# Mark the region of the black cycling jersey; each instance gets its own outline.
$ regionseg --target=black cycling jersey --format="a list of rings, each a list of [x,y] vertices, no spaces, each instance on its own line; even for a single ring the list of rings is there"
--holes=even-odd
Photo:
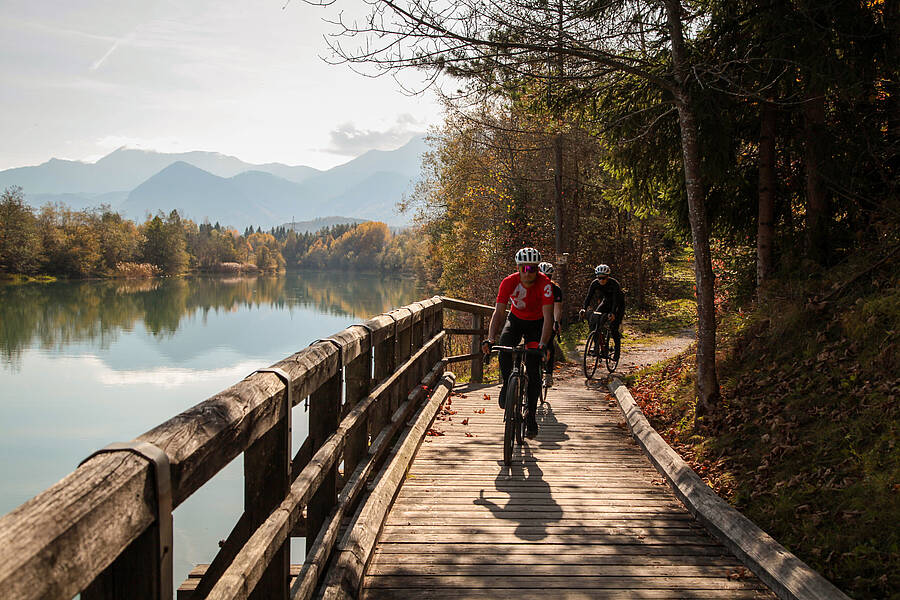
[[[586,297],[585,298],[583,307],[586,311],[591,304],[595,295],[599,295],[599,302],[595,310],[599,312],[607,312],[619,316],[624,310],[624,297],[619,282],[615,279],[610,277],[605,284],[601,285],[598,279],[594,279],[591,283]]]
[[[562,291],[561,287],[556,284],[557,283],[551,281],[552,290],[554,298],[554,302],[562,302]]]

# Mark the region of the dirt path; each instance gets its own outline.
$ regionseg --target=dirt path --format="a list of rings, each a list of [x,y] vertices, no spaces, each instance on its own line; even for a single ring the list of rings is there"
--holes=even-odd
[[[626,322],[622,351],[616,374],[621,376],[630,374],[642,368],[672,357],[684,351],[695,339],[695,332],[692,328],[683,330],[674,336],[654,338],[646,342],[637,343],[633,342],[629,343],[628,339],[637,337],[628,327]],[[577,366],[580,371],[584,345],[583,340],[577,347],[577,354],[569,353],[569,361]],[[605,365],[601,365],[596,376],[599,378],[606,374]],[[565,372],[569,371],[572,365],[567,368],[560,364],[560,369]]]

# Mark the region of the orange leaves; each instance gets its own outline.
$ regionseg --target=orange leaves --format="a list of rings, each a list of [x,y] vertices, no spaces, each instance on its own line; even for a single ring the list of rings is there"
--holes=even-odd
[[[490,396],[488,394],[484,394],[483,397],[484,400],[486,401],[490,401]]]
[[[464,418],[462,422],[462,425],[468,425],[469,421],[469,418]]]
[[[438,436],[443,436],[445,435],[443,431],[437,430],[433,428],[427,430],[426,435],[427,436],[437,437]]]
[[[476,437],[475,435],[469,432],[465,432],[466,437]]]
[[[476,414],[485,414],[485,410],[486,409],[482,408],[479,410],[474,410],[473,412]]]

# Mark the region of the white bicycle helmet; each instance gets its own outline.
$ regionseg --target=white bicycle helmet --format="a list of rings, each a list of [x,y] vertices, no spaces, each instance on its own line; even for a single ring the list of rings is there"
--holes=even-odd
[[[606,275],[610,275],[610,267],[605,264],[598,264],[594,270],[595,276]]]
[[[540,272],[546,275],[551,275],[554,271],[554,267],[551,263],[547,262],[541,262],[538,266]]]
[[[541,262],[541,255],[535,248],[529,247],[524,247],[517,251],[515,258],[516,264],[535,264]]]

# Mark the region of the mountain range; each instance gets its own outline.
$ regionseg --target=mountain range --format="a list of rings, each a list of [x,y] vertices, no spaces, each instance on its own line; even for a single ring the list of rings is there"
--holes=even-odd
[[[421,157],[427,148],[423,137],[415,137],[402,147],[392,151],[372,150],[346,163],[324,171],[305,166],[292,166],[279,163],[256,164],[246,163],[234,157],[210,152],[167,153],[121,148],[93,163],[52,159],[40,165],[0,171],[0,190],[15,185],[21,186],[29,203],[36,206],[49,202],[61,202],[76,210],[107,204],[128,217],[141,222],[148,214],[177,209],[181,215],[199,222],[206,220],[236,227],[259,226],[266,228],[294,221],[310,220],[337,215],[354,219],[379,220],[395,226],[407,225],[409,218],[395,211],[397,202],[412,191],[421,169]]]

